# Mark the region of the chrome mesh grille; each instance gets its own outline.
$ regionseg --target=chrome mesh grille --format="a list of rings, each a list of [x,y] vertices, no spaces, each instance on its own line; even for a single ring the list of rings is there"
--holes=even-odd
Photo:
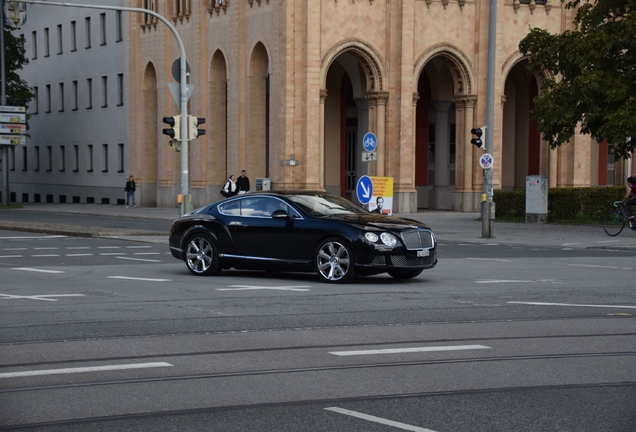
[[[414,250],[433,247],[433,240],[432,235],[430,231],[419,230],[414,230],[412,231],[406,231],[401,234],[402,239],[409,250]]]
[[[391,265],[395,267],[419,267],[425,265],[425,258],[408,258],[404,255],[391,255],[390,257]]]
[[[381,256],[376,256],[373,258],[372,265],[381,266],[385,266],[386,264],[385,256],[379,255]]]

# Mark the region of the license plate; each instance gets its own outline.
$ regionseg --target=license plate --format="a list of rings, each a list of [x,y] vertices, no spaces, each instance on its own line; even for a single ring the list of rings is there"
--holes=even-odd
[[[426,250],[421,250],[417,251],[417,257],[425,257],[429,256],[429,251],[428,249]]]

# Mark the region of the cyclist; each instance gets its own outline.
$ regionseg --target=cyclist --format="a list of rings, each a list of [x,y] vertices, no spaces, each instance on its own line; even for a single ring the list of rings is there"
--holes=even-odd
[[[629,215],[628,219],[630,226],[632,230],[636,230],[636,223],[633,212],[631,207],[636,204],[636,177],[631,176],[627,178],[627,189],[626,194],[622,201],[621,201],[625,208],[628,215]],[[631,199],[629,199],[631,194],[633,195]]]

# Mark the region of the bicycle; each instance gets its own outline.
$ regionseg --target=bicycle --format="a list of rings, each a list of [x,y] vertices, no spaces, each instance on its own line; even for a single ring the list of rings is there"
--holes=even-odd
[[[624,228],[626,224],[629,225],[628,220],[628,216],[623,205],[621,201],[616,201],[612,204],[616,209],[609,210],[606,215],[604,220],[603,227],[606,234],[610,236],[616,236],[621,233]]]

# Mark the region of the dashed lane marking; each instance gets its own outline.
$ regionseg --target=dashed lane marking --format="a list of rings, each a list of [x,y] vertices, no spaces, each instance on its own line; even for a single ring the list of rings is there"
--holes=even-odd
[[[215,290],[222,291],[230,291],[253,290],[271,290],[294,291],[310,291],[311,286],[259,286],[237,285],[231,285],[227,288],[219,288]]]
[[[491,347],[480,345],[459,345],[455,346],[444,346],[422,347],[401,348],[389,349],[368,350],[346,351],[329,352],[329,354],[340,356],[373,355],[384,354],[414,353],[415,352],[430,352],[449,351],[468,350],[491,349]]]
[[[464,259],[471,260],[490,261],[507,262],[511,262],[511,260],[501,259],[482,258],[466,258]]]
[[[603,308],[636,309],[636,306],[614,305],[601,305],[579,304],[553,303],[532,302],[506,302],[509,304],[533,305],[540,306],[554,306],[577,307],[584,307]]]
[[[381,424],[404,430],[415,432],[436,432],[432,430],[410,425],[403,423],[390,420],[366,414],[354,411],[344,409],[336,407],[329,407],[323,409],[334,412],[354,417],[372,422]]]
[[[127,260],[143,261],[148,262],[161,262],[161,260],[154,260],[148,259],[136,258],[128,257],[116,256],[115,258]]]
[[[34,272],[57,274],[65,273],[65,271],[57,270],[52,270],[33,268],[29,268],[22,267],[18,268],[13,268],[13,270],[29,271]]]
[[[172,280],[168,279],[160,279],[142,278],[136,277],[116,276],[109,276],[107,277],[113,279],[134,280],[140,281],[159,282],[169,282]]]
[[[14,295],[0,294],[0,300],[7,299],[5,300],[20,299],[38,300],[45,301],[51,301],[55,302],[57,299],[51,297],[83,297],[85,294],[68,294],[46,295],[22,296]]]
[[[28,377],[33,376],[76,373],[107,371],[122,370],[148,368],[167,367],[175,366],[165,362],[154,362],[152,363],[124,364],[117,365],[99,366],[88,367],[70,368],[58,369],[40,370],[0,373],[0,378]]]

